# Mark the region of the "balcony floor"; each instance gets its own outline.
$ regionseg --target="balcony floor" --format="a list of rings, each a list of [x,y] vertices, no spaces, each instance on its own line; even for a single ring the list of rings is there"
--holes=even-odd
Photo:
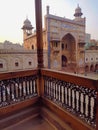
[[[34,118],[32,120],[32,118],[21,122],[7,128],[3,129],[4,130],[43,130],[44,127],[44,130],[55,130],[55,128],[54,128],[46,121],[40,117],[36,117]]]

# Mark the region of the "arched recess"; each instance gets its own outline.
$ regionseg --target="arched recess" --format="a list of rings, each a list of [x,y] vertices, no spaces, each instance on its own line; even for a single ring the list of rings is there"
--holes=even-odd
[[[62,43],[61,47],[62,45],[62,51],[64,55],[64,52],[67,57],[68,57],[68,61],[70,61],[70,63],[74,62],[76,58],[75,57],[76,47],[75,43],[76,44],[75,38],[72,36],[73,35],[69,33],[65,35],[62,39]]]
[[[63,55],[62,56],[62,67],[66,67],[67,65],[67,57]]]
[[[7,70],[7,61],[4,59],[0,58],[0,71],[4,71]]]
[[[32,45],[32,50],[34,50],[34,45]]]
[[[98,64],[96,64],[95,67],[95,71],[98,70]]]
[[[89,72],[89,66],[87,64],[85,67],[85,72]]]
[[[10,69],[14,68],[13,69],[17,70],[18,69],[22,69],[22,64],[23,66],[22,62],[21,57],[14,57],[16,58],[12,58],[13,62],[13,67]]]
[[[94,71],[94,67],[93,63],[90,67],[90,71],[93,72]]]

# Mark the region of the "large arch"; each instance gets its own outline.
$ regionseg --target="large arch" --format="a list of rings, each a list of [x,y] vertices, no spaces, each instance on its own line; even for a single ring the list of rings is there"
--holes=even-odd
[[[64,49],[66,49],[70,51],[71,50],[75,50],[75,39],[72,34],[69,33],[67,34],[62,38],[62,42],[64,45]]]
[[[61,48],[62,46],[62,55],[66,55],[67,59],[68,59],[68,63],[72,63],[70,64],[75,63],[76,63],[76,55],[75,57],[76,49],[76,41],[72,34],[68,33],[62,38],[62,43]]]

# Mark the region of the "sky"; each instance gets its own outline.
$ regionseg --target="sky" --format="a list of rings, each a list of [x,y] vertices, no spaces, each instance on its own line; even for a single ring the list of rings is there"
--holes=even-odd
[[[14,43],[18,43],[22,44],[23,42],[23,32],[21,28],[22,28],[24,20],[27,18],[31,21],[31,23],[35,30],[35,0],[0,0],[0,42],[5,42],[3,41],[7,40]],[[42,15],[43,19],[45,14],[46,14],[46,6],[49,5],[50,7],[50,13],[57,16],[64,17],[71,19],[74,19],[74,16],[75,10],[78,4],[81,7],[83,15],[82,17],[86,17],[86,33],[87,33],[91,34],[91,38],[93,39],[97,39],[98,41],[98,0],[42,0]]]

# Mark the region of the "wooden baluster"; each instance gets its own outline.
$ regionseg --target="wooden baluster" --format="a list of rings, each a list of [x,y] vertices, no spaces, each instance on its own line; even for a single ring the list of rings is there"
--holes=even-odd
[[[2,88],[2,94],[3,102],[7,101],[6,100],[5,87],[5,85],[3,85]]]
[[[36,80],[34,78],[33,82],[33,86],[34,94],[36,93]]]
[[[94,94],[93,96],[92,94],[91,103],[91,124],[94,124],[94,114],[95,114],[94,112],[95,108],[94,110],[95,104]]]
[[[79,112],[79,93],[80,92],[76,91],[76,111]]]
[[[66,87],[64,82],[63,81],[64,91],[63,95],[64,97],[64,105],[66,104],[66,100],[65,97],[66,99],[65,94],[65,87]]]
[[[37,87],[37,76],[35,79],[35,94],[37,95],[38,94]]]
[[[98,130],[98,92],[96,92],[96,118],[95,116],[96,120],[96,130]],[[98,84],[97,83],[97,85],[98,85]]]
[[[10,100],[10,88],[9,83],[6,88],[7,94],[7,101],[9,104]]]
[[[30,96],[30,80],[28,78],[27,85],[27,95]]]
[[[71,104],[72,102],[71,107],[73,111],[74,109],[74,86],[71,90]]]
[[[51,83],[51,78],[50,80],[50,100],[52,95]]]
[[[54,79],[52,77],[52,99],[54,102],[54,86],[55,88],[54,83]]]
[[[71,110],[72,108],[72,102],[73,104],[72,99],[72,92],[73,86],[71,86],[71,92],[70,90],[71,97],[70,102],[71,100]]]
[[[69,107],[69,95],[68,92],[69,94],[69,89],[68,84],[67,82],[67,107]]]
[[[84,92],[83,94],[83,114],[86,119],[85,110],[86,112],[86,100],[85,96],[86,96]]]
[[[77,101],[76,94],[76,88],[75,86],[74,93],[74,102],[75,106],[74,110],[76,111],[77,106],[76,99]]]
[[[49,96],[51,100],[51,78],[49,81],[49,92],[50,90]]]
[[[61,84],[59,80],[58,89],[58,96],[59,94],[58,100],[60,103],[61,99]]]
[[[64,88],[63,83],[62,81],[61,90],[61,102],[63,106],[64,103]]]
[[[15,83],[15,87],[16,95],[16,99],[18,99],[19,91],[18,86],[19,88],[18,83]]]
[[[49,99],[49,76],[47,79],[47,95]]]
[[[54,82],[55,88],[54,94],[55,92],[54,96],[54,100],[56,100],[56,78]]]
[[[54,79],[52,78],[51,84],[52,96],[52,100],[54,100]]]
[[[93,121],[95,124],[96,120],[96,115],[95,117],[96,113],[97,104],[96,101],[97,101],[96,96],[96,92],[95,92],[94,96],[94,100],[93,113]]]
[[[32,84],[33,86],[32,81],[32,77],[30,80],[30,92],[31,96],[33,92]]]
[[[66,106],[68,101],[67,98],[67,85],[66,83],[65,90],[65,106]]]
[[[70,85],[68,90],[69,100],[69,107],[71,107],[71,90]]]
[[[46,77],[45,76],[43,77],[44,81],[44,96],[46,96],[47,92],[47,86],[46,88],[47,82],[46,81]]]
[[[89,95],[88,100],[88,120],[90,123],[91,115],[91,97]]]
[[[57,83],[57,101],[59,101],[59,80]]]
[[[57,86],[58,88],[57,84],[57,80],[56,82],[56,100],[57,102],[58,95]]]
[[[0,84],[0,106],[1,108],[2,100],[2,86]]]
[[[45,87],[46,91],[45,95],[47,98],[48,92],[48,84],[47,77],[45,77]]]
[[[24,78],[23,83],[23,96],[26,97],[26,82]]]
[[[22,84],[23,83],[19,82],[19,98],[22,98]]]
[[[60,83],[60,102],[62,106],[62,93],[63,95],[62,91],[63,87],[62,89],[62,83]]]

